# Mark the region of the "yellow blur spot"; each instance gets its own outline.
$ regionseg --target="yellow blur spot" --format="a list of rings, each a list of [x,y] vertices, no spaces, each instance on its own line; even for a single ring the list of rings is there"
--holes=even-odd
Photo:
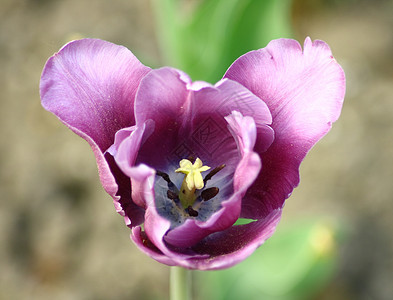
[[[310,237],[310,242],[311,246],[315,252],[316,255],[321,256],[327,256],[331,254],[334,250],[335,247],[334,232],[329,226],[325,225],[318,225],[313,230]]]

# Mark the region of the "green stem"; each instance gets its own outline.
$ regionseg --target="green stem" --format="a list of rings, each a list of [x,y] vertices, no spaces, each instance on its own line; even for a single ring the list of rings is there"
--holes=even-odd
[[[184,268],[178,267],[171,267],[170,272],[170,300],[191,300],[191,272],[188,270]]]

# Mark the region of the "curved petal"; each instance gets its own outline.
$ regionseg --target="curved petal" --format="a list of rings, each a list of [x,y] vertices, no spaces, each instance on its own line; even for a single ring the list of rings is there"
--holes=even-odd
[[[131,238],[141,250],[157,261],[170,266],[179,266],[190,269],[207,270],[217,270],[230,267],[240,262],[249,256],[273,234],[281,217],[281,208],[270,212],[264,219],[244,225],[233,226],[223,231],[212,234],[201,241],[190,250],[192,254],[188,255],[177,253],[166,248],[165,254],[158,249],[141,229],[139,226],[133,228]],[[159,225],[155,228],[161,228]]]
[[[283,39],[271,41],[266,48],[247,53],[234,62],[227,72],[224,77],[237,81],[246,87],[263,100],[268,106],[272,114],[273,119],[272,126],[275,133],[275,140],[271,147],[261,155],[264,167],[261,174],[248,192],[243,202],[242,217],[257,219],[264,217],[273,209],[281,207],[286,199],[299,182],[299,165],[312,146],[329,131],[333,122],[337,120],[340,113],[345,92],[345,78],[343,70],[333,57],[327,44],[321,41],[312,42],[308,37],[305,41],[303,52],[299,43],[293,40]]]
[[[174,251],[168,248],[164,240],[164,236],[170,228],[170,221],[159,215],[156,205],[154,188],[155,174],[155,170],[145,165],[142,164],[137,166],[127,169],[128,175],[130,176],[133,187],[142,195],[141,199],[145,201],[144,205],[146,209],[144,226],[145,230],[145,233],[141,232],[140,227],[134,227],[132,233],[131,237],[140,249],[150,255],[155,259],[161,262],[171,265],[181,265],[181,262],[191,258],[201,259],[209,256],[206,254],[199,254],[192,251],[189,253],[185,253]]]
[[[73,131],[87,141],[92,148],[96,158],[101,181],[104,188],[114,199],[118,210],[118,203],[122,193],[118,193],[119,183],[124,181],[121,174],[115,170],[117,166],[105,159],[103,153],[113,142],[116,131],[121,128],[130,126],[134,124],[133,107],[135,95],[141,79],[149,72],[150,68],[143,66],[127,48],[104,41],[93,39],[85,39],[68,43],[57,53],[48,60],[44,68],[40,83],[40,93],[43,107],[54,114]],[[136,212],[138,222],[142,221],[141,212]],[[127,186],[119,189],[126,190]]]
[[[143,232],[141,227],[137,226],[132,229],[132,232],[130,236],[132,241],[138,246],[141,250],[152,258],[161,263],[165,264],[169,266],[175,266],[178,264],[160,251],[148,238],[145,232]]]
[[[253,150],[256,138],[256,126],[254,120],[250,117],[244,117],[241,113],[234,111],[232,114],[226,117],[230,129],[237,143],[239,151],[242,157],[233,175],[234,179],[233,183],[234,187],[234,192],[229,198],[221,203],[222,208],[211,216],[208,220],[204,222],[194,219],[188,219],[184,224],[169,231],[164,238],[166,242],[174,246],[183,248],[193,246],[203,238],[214,232],[225,230],[232,225],[239,217],[242,199],[247,189],[253,182],[257,176],[261,168],[261,162],[259,157]],[[272,142],[273,138],[271,135],[270,139]]]
[[[140,226],[137,226],[132,229],[131,238],[141,250],[157,261],[172,266],[180,266],[191,269],[208,270],[214,270],[226,268],[232,266],[248,257],[258,247],[267,239],[272,235],[281,217],[281,210],[274,210],[262,220],[256,221],[246,225],[234,226],[222,231],[219,231],[210,235],[202,240],[192,248],[184,249],[171,248],[166,243],[163,238],[170,227],[170,222],[158,214],[155,206],[154,197],[154,170],[143,165],[134,167],[134,172],[139,174],[138,177],[143,177],[141,189],[145,195],[146,205],[147,206],[145,223],[144,225],[146,232],[143,232]]]
[[[227,128],[227,124],[224,118],[234,110],[241,112],[244,116],[252,116],[259,130],[268,130],[265,125],[271,123],[271,115],[265,103],[237,82],[225,78],[214,86],[201,82],[192,82],[183,72],[170,68],[163,68],[150,72],[141,82],[135,102],[136,123],[141,123],[148,119],[155,120],[155,131],[140,152],[140,163],[146,163],[158,169],[163,170],[168,167],[168,162],[171,167],[177,167],[180,160],[190,155],[201,158],[205,165],[212,165],[225,163],[227,167],[224,172],[234,171],[234,167],[238,162],[237,149],[233,139]],[[258,142],[266,149],[271,141],[265,141],[261,138]]]
[[[124,217],[125,222],[127,226],[132,227],[142,224],[144,222],[144,218],[145,210],[139,206],[134,203],[131,198],[131,185],[130,180],[120,169],[117,165],[113,157],[109,153],[105,153],[105,158],[110,167],[111,177],[112,178],[114,177],[116,181],[116,185],[114,186],[117,190],[116,195],[113,197],[114,201],[114,205],[116,210],[120,215]]]
[[[281,217],[281,209],[277,209],[272,211],[263,219],[244,225],[239,225],[233,226],[223,231],[214,233],[203,240],[192,248],[196,253],[200,254],[209,253],[209,259],[192,259],[187,261],[184,265],[189,268],[201,270],[217,270],[230,267],[244,260],[249,256],[273,234]]]
[[[139,206],[146,209],[143,192],[141,192],[141,183],[145,180],[144,176],[140,175],[140,172],[135,172],[135,167],[134,167],[136,158],[141,145],[145,139],[149,136],[154,129],[154,123],[152,120],[148,120],[140,126],[134,126],[120,130],[116,133],[115,142],[107,151],[112,154],[120,170],[130,178],[131,178],[131,191],[132,201]]]
[[[110,154],[114,157],[117,155],[119,148],[122,142],[127,139],[130,138],[131,134],[135,131],[137,127],[134,124],[134,126],[123,128],[116,132],[114,140],[114,143],[105,151]]]
[[[215,113],[223,118],[235,110],[241,113],[245,116],[252,116],[257,126],[272,123],[272,118],[269,109],[266,104],[244,87],[235,81],[224,79],[220,81],[214,86],[204,82],[191,82],[187,75],[180,71],[169,67],[163,68],[151,71],[142,81],[138,93],[135,106],[136,122],[141,123],[148,119],[156,120],[157,128],[167,124],[166,119],[169,118],[182,121],[182,125],[186,125],[186,123],[192,123],[193,118],[199,114],[208,114]]]
[[[44,108],[52,112],[63,122],[88,136],[104,151],[113,143],[115,133],[122,128],[134,125],[134,119],[133,108],[136,91],[142,78],[151,70],[143,65],[137,59],[127,48],[104,41],[95,39],[84,39],[68,43],[57,53],[48,60],[43,71],[40,84],[41,97]]]

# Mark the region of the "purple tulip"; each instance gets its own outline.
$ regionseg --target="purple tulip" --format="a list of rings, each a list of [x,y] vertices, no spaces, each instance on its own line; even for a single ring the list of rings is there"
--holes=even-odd
[[[274,40],[265,48],[247,53],[235,61],[220,81],[214,85],[204,82],[192,82],[184,72],[168,67],[153,70],[145,66],[126,48],[101,40],[87,39],[70,42],[49,59],[43,71],[40,86],[42,106],[57,116],[61,121],[90,144],[96,157],[100,177],[103,187],[113,198],[116,209],[124,218],[127,226],[131,228],[131,238],[142,251],[161,263],[202,270],[227,268],[243,260],[272,235],[279,220],[284,203],[299,182],[299,165],[312,146],[329,131],[333,122],[339,117],[345,92],[345,78],[343,70],[333,57],[327,43],[306,38],[303,51],[298,42],[288,39]],[[239,218],[251,219],[248,224],[234,225]]]

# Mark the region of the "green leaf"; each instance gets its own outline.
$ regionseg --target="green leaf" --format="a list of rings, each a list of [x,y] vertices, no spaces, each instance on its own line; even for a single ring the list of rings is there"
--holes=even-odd
[[[200,299],[221,299],[225,300],[238,299],[308,299],[323,288],[331,279],[335,269],[336,259],[336,229],[320,221],[307,220],[300,223],[294,223],[287,226],[281,226],[273,236],[249,258],[235,267],[226,270],[207,272],[197,272],[197,286],[203,287],[199,296]]]
[[[241,55],[251,50],[262,48],[272,39],[282,37],[289,37],[291,32],[289,20],[290,14],[291,0],[209,0],[199,1],[197,6],[190,12],[186,12],[182,6],[182,1],[177,0],[153,0],[155,10],[157,18],[157,32],[164,58],[169,65],[182,69],[186,72],[195,80],[202,80],[215,82],[221,78],[233,61]]]
[[[251,223],[255,221],[256,220],[252,219],[239,218],[235,223],[234,225],[243,225]]]

